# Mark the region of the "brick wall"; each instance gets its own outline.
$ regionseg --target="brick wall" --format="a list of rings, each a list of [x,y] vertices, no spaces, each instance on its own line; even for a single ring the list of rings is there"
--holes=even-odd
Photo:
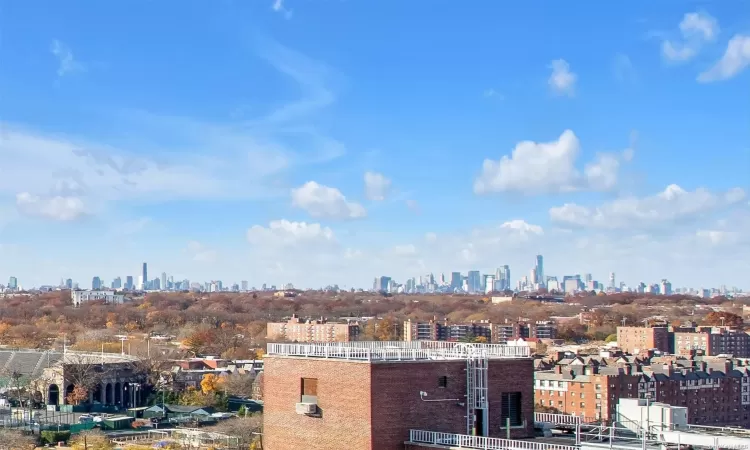
[[[422,429],[432,431],[466,434],[466,405],[460,407],[459,403],[465,403],[466,383],[466,361],[451,361],[431,362],[414,361],[416,362],[378,363],[372,365],[373,450],[390,450],[403,449],[403,443],[408,440],[410,429]],[[428,393],[426,400],[449,399],[458,399],[457,401],[425,402],[419,396],[420,390]],[[447,377],[447,385],[444,389],[437,386],[441,376]]]
[[[489,404],[489,435],[495,437],[506,438],[505,424],[501,419],[501,400],[503,392],[521,392],[522,412],[525,426],[511,428],[511,439],[534,437],[534,422],[533,418],[534,408],[534,378],[533,361],[529,359],[515,359],[513,360],[490,360],[488,372],[489,386],[488,392]]]
[[[370,364],[357,362],[268,356],[264,360],[264,448],[268,450],[328,450],[345,449],[357,450],[372,449],[371,439]],[[318,378],[318,404],[322,413],[320,418],[296,415],[295,404],[300,401],[302,378]]]
[[[466,434],[466,361],[426,361],[374,363],[269,356],[265,358],[264,383],[264,448],[271,450],[289,450],[303,448],[313,450],[402,450],[410,429]],[[533,437],[533,364],[531,359],[519,360],[489,360],[489,436],[506,437],[501,417],[502,392],[520,392],[525,425],[511,428],[511,438]],[[318,404],[322,414],[320,418],[296,415],[295,404],[300,401],[301,378],[317,378]],[[451,399],[435,403],[420,399],[420,390],[427,393],[426,400]],[[446,377],[446,387],[440,387],[440,377]]]

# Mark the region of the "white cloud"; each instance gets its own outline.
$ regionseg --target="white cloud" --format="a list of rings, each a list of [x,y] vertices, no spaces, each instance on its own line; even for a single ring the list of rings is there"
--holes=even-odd
[[[615,77],[618,81],[623,82],[633,82],[636,78],[636,72],[633,63],[629,56],[621,53],[619,53],[614,57],[613,68]]]
[[[293,14],[293,10],[284,8],[284,0],[274,0],[271,7],[273,11],[283,15],[287,19],[291,19]]]
[[[559,95],[566,95],[572,97],[575,92],[575,86],[577,79],[577,75],[570,71],[570,65],[563,59],[552,60],[550,67],[552,72],[548,80],[548,83],[553,92]]]
[[[740,233],[732,231],[716,230],[699,230],[696,232],[696,236],[701,239],[704,239],[714,245],[718,245],[735,244],[740,237],[741,237]]]
[[[497,98],[502,100],[503,99],[503,95],[499,92],[493,88],[488,88],[483,92],[483,96],[487,98]]]
[[[699,52],[705,42],[714,41],[719,32],[719,28],[717,20],[705,12],[692,12],[684,15],[679,27],[681,38],[680,40],[663,40],[661,47],[662,55],[666,60],[674,62],[684,62],[694,58]]]
[[[365,192],[367,199],[374,201],[383,201],[389,195],[392,183],[390,179],[386,177],[382,174],[368,171],[364,174]]]
[[[147,217],[142,217],[140,218],[123,222],[116,227],[116,233],[124,235],[130,235],[138,233],[142,231],[152,222],[151,218]]]
[[[750,35],[738,35],[733,36],[728,43],[727,48],[721,59],[712,67],[698,76],[698,82],[709,82],[725,80],[734,77],[750,66]]]
[[[50,50],[57,60],[58,64],[57,75],[61,77],[72,73],[85,71],[85,66],[79,62],[75,60],[74,56],[70,48],[58,40],[54,40],[50,46]]]
[[[652,196],[641,198],[631,196],[617,199],[597,207],[592,208],[572,203],[568,203],[558,207],[554,207],[549,210],[550,218],[555,222],[571,226],[610,229],[623,229],[646,228],[698,218],[707,213],[739,204],[745,197],[745,192],[737,187],[722,193],[713,193],[705,189],[697,189],[693,191],[687,191],[675,184],[667,186],[664,191]]]
[[[542,143],[530,141],[523,141],[517,144],[510,156],[503,156],[499,161],[485,159],[481,173],[474,181],[474,193],[479,194],[506,192],[516,192],[530,194],[569,192],[580,190],[608,190],[614,188],[617,183],[621,163],[632,157],[632,150],[619,154],[603,153],[598,155],[596,160],[585,165],[582,175],[577,168],[576,164],[580,151],[580,142],[572,130],[565,130],[556,141]]]
[[[303,185],[292,190],[292,205],[307,211],[313,218],[354,219],[362,218],[366,216],[366,211],[363,206],[355,202],[350,202],[346,198],[338,189],[318,184],[312,180]]]
[[[250,228],[247,232],[247,238],[250,243],[255,246],[293,246],[301,244],[322,243],[330,244],[336,242],[334,233],[329,227],[325,227],[317,223],[294,222],[283,219],[279,220],[271,221],[267,227],[256,225]]]
[[[413,256],[417,254],[417,248],[412,244],[408,244],[406,245],[399,245],[395,246],[390,249],[390,253],[398,257],[408,257]]]
[[[539,235],[543,234],[543,230],[541,226],[529,224],[523,220],[517,219],[513,219],[515,220],[507,221],[500,225],[501,229],[511,230],[516,233],[521,237],[525,238],[531,235]]]
[[[190,255],[192,260],[198,262],[209,263],[213,263],[217,261],[218,251],[208,248],[199,242],[197,241],[189,241],[187,246],[187,250]]]
[[[21,213],[29,216],[42,218],[59,221],[71,221],[81,217],[85,214],[85,209],[83,201],[76,197],[53,196],[43,197],[25,192],[16,195],[16,205]]]

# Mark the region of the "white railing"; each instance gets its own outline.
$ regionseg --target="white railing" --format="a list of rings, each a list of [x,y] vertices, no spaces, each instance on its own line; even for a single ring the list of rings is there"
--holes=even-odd
[[[409,443],[426,444],[471,449],[494,450],[579,450],[574,446],[542,443],[530,441],[514,440],[477,436],[466,435],[419,430],[410,430],[410,438]]]
[[[405,360],[446,359],[464,359],[470,356],[485,356],[489,358],[530,358],[529,346],[510,346],[498,344],[470,344],[454,342],[426,341],[354,341],[352,342],[329,343],[289,344],[268,344],[268,355],[300,356],[372,361],[377,360],[399,361]]]
[[[534,422],[547,423],[558,425],[576,425],[582,423],[582,418],[578,416],[567,414],[541,413],[534,413]]]

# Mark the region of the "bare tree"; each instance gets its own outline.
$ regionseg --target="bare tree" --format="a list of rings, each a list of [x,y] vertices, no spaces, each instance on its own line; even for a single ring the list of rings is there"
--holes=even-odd
[[[248,416],[228,419],[221,422],[217,425],[210,428],[210,430],[216,432],[236,437],[239,439],[240,448],[246,448],[260,439],[263,419],[261,413]]]
[[[244,374],[233,374],[225,377],[224,382],[222,387],[228,395],[245,398],[249,398],[252,397],[253,389],[253,384],[256,378],[253,373],[246,373]]]
[[[0,450],[31,450],[36,448],[36,440],[33,436],[25,434],[21,431],[16,430],[0,429]]]
[[[73,384],[74,388],[78,388],[78,392],[90,393],[98,386],[110,371],[110,366],[107,364],[103,364],[99,358],[90,354],[80,354],[66,353],[63,367],[65,381]]]

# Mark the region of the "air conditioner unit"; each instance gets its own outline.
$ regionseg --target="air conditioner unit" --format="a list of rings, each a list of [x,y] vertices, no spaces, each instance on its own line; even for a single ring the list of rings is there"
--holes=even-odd
[[[300,415],[310,414],[314,414],[317,410],[317,405],[314,403],[306,403],[302,402],[304,403],[296,403],[296,413]]]

